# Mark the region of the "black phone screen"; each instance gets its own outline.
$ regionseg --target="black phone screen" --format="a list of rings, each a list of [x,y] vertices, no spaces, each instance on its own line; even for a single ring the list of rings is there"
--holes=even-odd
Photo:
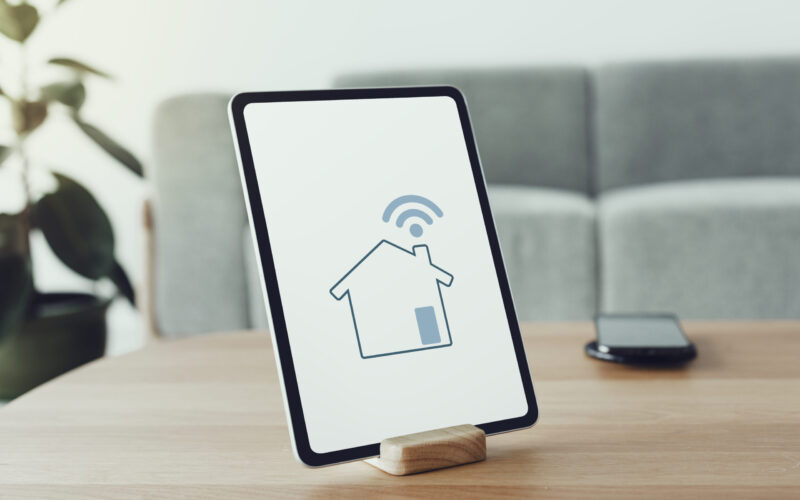
[[[612,349],[617,348],[634,348],[638,347],[659,348],[676,348],[687,347],[691,344],[681,329],[676,317],[671,315],[599,315],[596,320],[598,340],[598,345]]]

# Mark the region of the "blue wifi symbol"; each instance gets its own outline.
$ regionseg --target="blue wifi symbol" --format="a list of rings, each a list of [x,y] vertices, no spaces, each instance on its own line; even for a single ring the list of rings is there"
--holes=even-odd
[[[407,204],[417,204],[422,205],[434,213],[437,217],[441,218],[443,214],[442,210],[432,201],[422,196],[416,195],[403,195],[391,201],[383,212],[382,221],[389,222],[394,212],[400,207]],[[415,208],[407,208],[398,215],[395,223],[398,228],[402,227],[406,221],[412,218],[418,218],[430,225],[433,223],[433,218],[425,211]],[[415,237],[420,237],[424,231],[422,227],[419,223],[413,222],[409,228],[410,234]]]

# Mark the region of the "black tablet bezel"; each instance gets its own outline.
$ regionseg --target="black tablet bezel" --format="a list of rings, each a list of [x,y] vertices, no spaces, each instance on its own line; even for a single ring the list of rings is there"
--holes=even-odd
[[[245,107],[252,103],[299,101],[376,99],[448,96],[456,103],[492,253],[528,407],[526,414],[519,417],[478,424],[488,435],[531,427],[538,419],[538,408],[520,331],[490,209],[483,173],[481,168],[464,97],[457,88],[446,86],[385,88],[291,91],[237,93],[230,102],[229,110],[234,136],[238,149],[240,170],[247,199],[250,218],[254,231],[266,288],[277,350],[296,452],[301,461],[310,466],[321,466],[371,457],[379,454],[379,443],[321,453],[314,452],[310,445],[289,340],[264,213],[244,117]]]

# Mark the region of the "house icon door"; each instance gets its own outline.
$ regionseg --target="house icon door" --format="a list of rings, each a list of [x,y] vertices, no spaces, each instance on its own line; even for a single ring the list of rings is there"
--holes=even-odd
[[[364,359],[450,346],[452,341],[441,288],[452,286],[453,276],[443,269],[433,264],[427,244],[415,245],[410,251],[383,239],[356,263],[330,290],[331,296],[340,301],[347,297],[360,356]]]

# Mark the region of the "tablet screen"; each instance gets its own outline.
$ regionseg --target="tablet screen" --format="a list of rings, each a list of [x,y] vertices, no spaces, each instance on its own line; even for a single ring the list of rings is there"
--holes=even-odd
[[[378,443],[385,438],[466,423],[478,424],[525,416],[529,409],[478,192],[483,187],[473,173],[456,101],[451,96],[351,99],[248,103],[243,112],[277,282],[266,285],[278,289],[310,446],[317,454]]]

